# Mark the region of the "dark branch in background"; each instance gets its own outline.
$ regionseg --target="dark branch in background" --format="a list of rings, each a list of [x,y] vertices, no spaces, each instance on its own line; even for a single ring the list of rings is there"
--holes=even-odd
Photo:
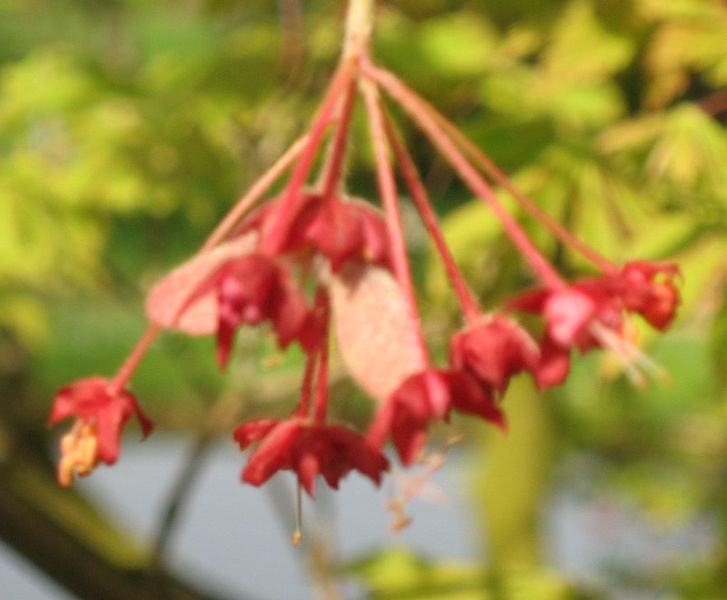
[[[64,588],[82,599],[97,600],[101,597],[105,600],[221,600],[221,597],[202,592],[177,579],[166,571],[158,570],[153,573],[145,569],[116,564],[112,558],[93,548],[57,523],[58,515],[51,515],[44,496],[39,496],[32,490],[13,485],[11,473],[5,468],[0,478],[0,538]],[[24,470],[33,469],[27,465],[17,466]],[[48,485],[55,486],[55,482],[49,479]]]
[[[190,493],[195,485],[211,446],[212,438],[208,435],[201,433],[196,438],[193,445],[188,454],[184,466],[175,483],[169,495],[169,499],[160,519],[152,553],[151,562],[156,568],[161,562],[175,528],[178,518],[182,513],[187,503]]]

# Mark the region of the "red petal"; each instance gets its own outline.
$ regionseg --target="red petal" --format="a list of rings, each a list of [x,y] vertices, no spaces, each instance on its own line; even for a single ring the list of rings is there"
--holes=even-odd
[[[538,388],[542,390],[559,385],[564,382],[567,377],[570,366],[570,350],[562,348],[556,345],[550,340],[547,337],[541,345],[541,360],[535,372],[535,380]]]
[[[586,328],[596,315],[596,304],[589,296],[573,288],[569,288],[552,293],[545,302],[544,313],[546,319],[548,334],[556,343],[564,347],[569,347],[579,342],[579,338],[585,333],[587,334]]]
[[[292,469],[292,451],[293,445],[303,426],[299,421],[282,421],[271,431],[253,453],[242,473],[242,480],[256,486],[260,486],[279,470]]]
[[[262,439],[269,434],[272,429],[280,422],[276,419],[259,419],[245,423],[238,426],[233,433],[233,438],[240,446],[240,450],[244,450],[251,444]]]
[[[507,428],[504,415],[496,402],[492,393],[467,374],[455,371],[446,371],[445,375],[449,386],[452,405],[458,411],[479,416],[503,429]]]

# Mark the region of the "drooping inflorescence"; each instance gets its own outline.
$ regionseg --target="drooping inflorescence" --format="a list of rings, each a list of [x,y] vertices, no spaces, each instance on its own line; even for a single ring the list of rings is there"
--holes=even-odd
[[[618,267],[541,211],[481,150],[395,75],[374,63],[368,52],[371,1],[353,2],[344,54],[309,130],[245,194],[195,256],[171,272],[151,290],[147,300],[148,330],[114,378],[88,377],[59,390],[51,415],[51,424],[75,416],[71,432],[62,438],[58,480],[64,485],[91,472],[99,461],[112,465],[118,457],[122,430],[132,414],[136,414],[146,435],[152,428],[127,386],[137,365],[161,329],[175,329],[191,335],[215,335],[219,367],[227,366],[238,328],[266,324],[281,349],[298,344],[306,356],[299,401],[287,418],[267,417],[238,425],[233,435],[243,451],[257,443],[241,476],[245,482],[260,486],[281,469],[294,472],[300,486],[313,496],[318,474],[333,488],[353,469],[379,484],[389,465],[383,447],[391,439],[401,462],[408,467],[423,453],[430,425],[456,411],[476,416],[504,429],[507,424],[502,402],[511,377],[526,371],[541,390],[562,384],[568,376],[572,354],[602,348],[615,351],[634,380],[641,381],[640,367],[655,368],[629,338],[628,318],[634,312],[659,331],[672,324],[679,302],[675,264],[634,261]],[[412,119],[466,185],[490,209],[540,284],[497,308],[482,309],[461,274],[443,236],[424,184],[382,101],[382,91]],[[447,364],[435,364],[423,333],[400,215],[397,173],[432,239],[463,312],[463,326],[451,337]],[[328,419],[328,368],[332,334],[350,375],[378,405],[368,431],[359,431]],[[497,198],[492,186],[499,185],[560,241],[592,262],[598,273],[576,282],[567,282]],[[375,159],[381,208],[350,195],[343,175],[352,115],[358,98],[362,98]],[[543,321],[537,336],[517,321],[520,313],[531,313]],[[291,171],[281,194],[266,198],[269,188]],[[326,155],[320,173],[313,173],[318,156]]]

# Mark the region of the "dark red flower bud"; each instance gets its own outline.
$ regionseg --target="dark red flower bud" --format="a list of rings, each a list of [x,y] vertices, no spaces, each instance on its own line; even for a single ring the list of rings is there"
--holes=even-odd
[[[307,348],[316,341],[314,333],[309,330],[312,325],[309,308],[305,297],[285,265],[260,254],[251,254],[226,262],[199,284],[188,300],[189,306],[213,289],[216,293],[218,322],[217,337],[218,360],[221,367],[227,363],[237,327],[241,325],[256,325],[269,320],[274,327],[279,347],[284,348],[297,339]]]
[[[680,297],[679,292],[674,283],[674,279],[679,276],[679,269],[674,263],[656,263],[645,261],[633,261],[625,264],[616,282],[617,290],[627,310],[638,313],[650,324],[657,329],[664,330],[670,325],[676,315],[676,311],[680,303]]]
[[[360,260],[386,266],[388,258],[388,236],[385,223],[380,213],[366,202],[358,200],[341,198],[334,196],[324,197],[318,194],[308,193],[300,198],[295,216],[286,216],[289,223],[285,240],[281,245],[279,253],[287,253],[310,249],[327,257],[334,272],[338,272],[345,263],[351,260]],[[278,214],[279,200],[275,198],[251,216],[240,230],[241,235],[253,230],[263,232],[274,229],[275,221],[282,217]]]
[[[510,377],[524,370],[534,371],[539,359],[539,348],[528,332],[511,319],[500,316],[483,316],[481,321],[454,335],[451,341],[449,358],[450,364],[454,369],[468,372],[485,385],[502,393],[506,390]]]

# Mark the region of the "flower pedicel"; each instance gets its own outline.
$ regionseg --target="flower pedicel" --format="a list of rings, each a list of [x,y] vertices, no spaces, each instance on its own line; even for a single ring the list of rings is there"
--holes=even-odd
[[[259,487],[280,470],[293,471],[301,488],[312,496],[319,474],[333,489],[353,469],[379,484],[390,463],[382,452],[389,439],[406,467],[422,456],[431,422],[448,418],[452,410],[475,415],[503,429],[507,426],[501,404],[511,377],[527,371],[541,389],[561,384],[567,378],[573,349],[584,352],[601,347],[617,352],[628,374],[641,382],[639,366],[650,369],[655,366],[632,345],[626,334],[627,316],[634,312],[659,331],[671,325],[679,303],[678,266],[637,260],[618,268],[541,211],[481,150],[395,75],[375,64],[368,53],[374,0],[351,0],[343,55],[309,130],[246,192],[198,252],[152,288],[146,303],[150,327],[114,378],[91,377],[63,387],[55,398],[50,419],[51,425],[73,416],[77,421],[61,441],[58,482],[70,486],[74,476],[87,476],[100,461],[112,465],[118,458],[122,429],[134,413],[145,435],[153,428],[126,387],[139,362],[161,329],[176,329],[191,335],[216,335],[218,364],[227,366],[238,327],[269,324],[281,349],[296,343],[307,356],[299,403],[287,418],[264,418],[240,424],[233,433],[242,450],[257,443],[242,473],[242,481]],[[489,207],[539,282],[540,288],[523,293],[500,308],[483,312],[463,278],[445,242],[424,185],[381,100],[382,92],[406,112],[469,188]],[[451,338],[448,365],[434,365],[423,335],[399,213],[394,164],[431,238],[462,308],[464,324]],[[330,332],[337,336],[338,348],[352,378],[378,403],[369,431],[360,432],[327,419]],[[519,204],[566,245],[592,262],[600,274],[575,282],[566,282],[495,196],[491,181],[508,191]],[[351,119],[359,95],[363,98],[375,159],[382,210],[347,193],[343,173]],[[538,315],[544,323],[538,340],[516,321],[519,311]],[[328,151],[317,184],[310,184],[313,165],[327,141]],[[290,169],[283,193],[265,201],[266,192]]]

